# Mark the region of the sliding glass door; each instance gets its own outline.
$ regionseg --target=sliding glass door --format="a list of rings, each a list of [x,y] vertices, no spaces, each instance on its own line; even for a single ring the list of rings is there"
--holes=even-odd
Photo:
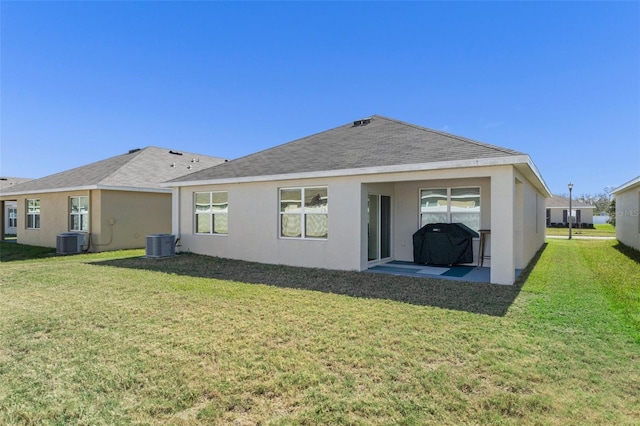
[[[375,261],[391,257],[391,196],[368,194],[368,261]]]

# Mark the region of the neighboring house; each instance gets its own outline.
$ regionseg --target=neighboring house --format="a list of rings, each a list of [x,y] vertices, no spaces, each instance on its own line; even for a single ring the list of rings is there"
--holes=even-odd
[[[570,198],[557,195],[554,195],[546,200],[546,227],[568,227],[570,220],[573,227],[580,228],[593,228],[593,222],[594,212],[596,206],[579,201],[575,199],[571,200],[571,214],[569,213],[570,205]]]
[[[180,238],[180,250],[209,255],[267,263],[344,270],[365,270],[374,265],[392,260],[413,261],[412,234],[426,223],[461,222],[476,230],[490,228],[491,282],[505,284],[514,283],[516,269],[524,268],[545,242],[545,199],[551,195],[529,155],[380,116],[373,116],[216,166],[166,183],[173,188],[173,233]],[[479,241],[474,241],[475,255]]]
[[[3,213],[7,205],[17,206],[17,243],[55,248],[57,235],[66,232],[76,232],[84,234],[84,250],[97,251],[145,247],[145,237],[149,234],[171,232],[171,190],[159,186],[161,182],[175,178],[222,163],[223,159],[191,153],[182,153],[158,147],[149,147],[142,149],[133,149],[127,153],[49,176],[1,189],[0,198]]]
[[[637,250],[640,250],[640,176],[639,176],[613,190],[612,193],[615,197],[616,223],[616,237],[620,242]]]
[[[17,215],[17,203],[8,201],[4,204],[3,213],[4,217],[3,221],[4,235],[15,235],[17,231],[18,216]],[[32,180],[28,178],[0,177],[0,192],[8,190],[15,185]]]

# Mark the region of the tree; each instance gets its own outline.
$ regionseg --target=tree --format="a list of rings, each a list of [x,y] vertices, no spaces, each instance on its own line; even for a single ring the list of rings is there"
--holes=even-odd
[[[616,222],[616,201],[614,197],[609,204],[607,211],[608,215],[609,213],[609,218],[608,223],[612,224],[615,228]]]

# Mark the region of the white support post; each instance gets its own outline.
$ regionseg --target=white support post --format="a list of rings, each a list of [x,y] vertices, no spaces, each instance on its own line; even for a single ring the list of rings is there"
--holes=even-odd
[[[515,280],[515,246],[514,242],[515,224],[515,179],[513,167],[509,165],[495,169],[491,175],[491,259],[490,282],[498,284],[512,285]]]

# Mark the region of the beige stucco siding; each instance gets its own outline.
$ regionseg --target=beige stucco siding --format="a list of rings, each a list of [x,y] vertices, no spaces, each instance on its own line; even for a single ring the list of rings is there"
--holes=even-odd
[[[615,193],[616,211],[616,236],[619,241],[626,245],[634,248],[640,251],[640,183],[628,188],[621,192]]]
[[[480,187],[481,208],[480,217],[482,229],[490,229],[491,205],[490,207],[491,187],[489,177],[476,177],[474,178],[448,179],[429,179],[405,182],[397,182],[393,184],[393,212],[395,213],[393,223],[394,251],[393,255],[396,260],[413,261],[413,235],[420,226],[419,219],[420,208],[419,201],[420,189],[426,189],[456,187]],[[478,239],[474,239],[473,243],[474,261],[478,252]],[[489,238],[485,252],[489,256],[491,251]],[[375,194],[375,189],[369,185],[365,185],[366,189]],[[485,264],[490,266],[490,259]]]
[[[516,172],[516,192],[519,196],[516,199],[516,203],[520,205],[516,210],[515,244],[516,250],[515,265],[517,269],[521,269],[525,268],[543,244],[545,239],[545,223],[546,219],[545,202],[545,198],[520,174]]]
[[[145,247],[147,235],[159,233],[171,233],[171,194],[167,193],[135,192],[131,191],[98,190],[93,192],[98,193],[91,208],[92,238],[92,251],[102,251]]]
[[[359,183],[349,179],[333,178],[325,180],[301,180],[277,182],[267,182],[226,185],[210,185],[179,189],[180,205],[180,220],[179,225],[180,245],[179,250],[203,254],[267,263],[349,270],[359,269],[358,257],[360,238],[360,224],[358,218],[354,213],[359,210]],[[329,237],[325,240],[282,239],[278,235],[279,208],[278,204],[279,188],[328,186],[329,212],[328,219]],[[193,208],[194,192],[228,191],[228,235],[199,235],[194,233],[193,216]]]
[[[574,207],[572,205],[572,209],[574,212],[580,211],[580,223],[593,223],[593,214],[594,208]],[[563,210],[568,212],[568,208],[557,208],[549,208],[550,212],[550,223],[565,223],[564,216]]]
[[[91,191],[84,190],[82,191],[72,191],[64,192],[21,195],[10,198],[17,200],[18,216],[17,241],[21,244],[55,248],[57,235],[64,232],[69,232],[69,197],[74,196],[90,196]],[[40,199],[40,229],[27,229],[26,210],[28,199]],[[90,203],[92,203],[93,198],[90,198]],[[4,200],[10,197],[3,197]]]
[[[85,234],[85,250],[91,243],[90,251],[101,251],[132,248],[143,248],[145,244],[145,236],[154,233],[171,233],[171,194],[105,190],[82,190],[78,191],[55,192],[4,197],[2,199],[13,199],[17,200],[18,215],[17,241],[22,244],[46,247],[56,247],[57,234],[70,231],[70,213],[69,200],[71,196],[89,196],[89,228]],[[28,199],[40,199],[40,229],[26,229],[26,207]]]
[[[180,251],[259,262],[345,270],[363,270],[369,268],[368,253],[367,203],[369,194],[386,195],[391,197],[391,259],[413,261],[413,233],[420,227],[419,189],[479,186],[481,197],[481,228],[491,229],[486,254],[492,256],[490,261],[492,282],[510,284],[514,282],[516,268],[523,268],[544,242],[544,196],[522,175],[510,165],[498,166],[320,178],[177,187],[173,191],[173,232],[180,237]],[[328,190],[328,219],[329,235],[326,240],[281,239],[278,234],[279,212],[279,188],[325,186]],[[194,192],[228,191],[228,235],[197,235],[194,231]],[[478,240],[474,244],[474,259],[477,255]]]

